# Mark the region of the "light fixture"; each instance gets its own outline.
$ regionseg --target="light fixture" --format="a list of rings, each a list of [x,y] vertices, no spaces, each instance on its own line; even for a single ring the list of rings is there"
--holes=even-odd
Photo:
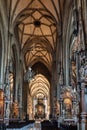
[[[31,78],[32,79],[35,74],[31,67],[29,67],[24,76],[24,81],[29,82],[30,82]]]

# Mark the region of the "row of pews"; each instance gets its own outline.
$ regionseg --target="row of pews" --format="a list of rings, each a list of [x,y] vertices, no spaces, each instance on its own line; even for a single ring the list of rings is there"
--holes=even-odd
[[[77,130],[77,125],[73,123],[60,123],[60,126],[58,126],[58,121],[56,120],[45,120],[41,122],[41,130]],[[35,122],[34,120],[29,120],[27,121],[19,121],[13,122],[15,121],[11,122],[13,121],[9,122],[9,124],[6,128],[5,124],[4,124],[0,126],[0,130],[12,130],[10,129],[15,130],[20,130],[18,129],[22,130],[20,129],[25,130],[29,127],[29,130],[31,127],[32,129]]]
[[[6,126],[5,123],[0,123],[0,130],[6,130]]]
[[[46,120],[42,122],[41,123],[41,130],[77,130],[77,125],[75,124],[68,124],[64,123],[66,124],[62,123],[61,122],[60,127],[58,127],[58,122],[53,120],[53,121]]]
[[[10,122],[9,120],[9,125],[5,126],[7,125],[4,123],[0,123],[0,130],[26,130],[34,127],[34,125],[35,121],[33,120],[22,121],[18,120],[11,120]]]
[[[60,124],[60,130],[77,130],[77,125],[75,124]]]
[[[7,126],[6,130],[12,130],[10,129],[15,130],[22,130],[20,129],[25,130],[28,128],[32,128],[35,122],[34,120],[29,120],[27,121],[14,121],[16,122],[12,121],[8,123],[10,124]]]
[[[51,121],[47,120],[45,120],[41,122],[41,130],[61,130],[59,129],[58,129],[58,125],[57,121],[52,120],[54,121],[49,120]]]

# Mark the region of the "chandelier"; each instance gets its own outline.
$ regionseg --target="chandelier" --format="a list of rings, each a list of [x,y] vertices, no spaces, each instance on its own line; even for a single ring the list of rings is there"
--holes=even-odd
[[[24,76],[24,81],[26,82],[30,82],[30,81],[33,77],[35,74],[31,67],[29,67]]]

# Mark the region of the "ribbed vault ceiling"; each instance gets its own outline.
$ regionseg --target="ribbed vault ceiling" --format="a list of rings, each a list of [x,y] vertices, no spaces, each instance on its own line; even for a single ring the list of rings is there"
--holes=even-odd
[[[10,14],[10,22],[15,26],[16,24],[16,29],[18,32],[18,37],[21,48],[22,49],[24,50],[25,61],[25,65],[28,66],[29,66],[30,63],[41,61],[45,64],[47,68],[51,68],[49,69],[51,70],[53,58],[52,55],[53,51],[55,51],[57,40],[57,35],[58,29],[56,28],[60,28],[61,16],[63,8],[64,2],[64,0],[11,0],[9,4]],[[31,42],[34,38],[38,40],[39,38],[40,40],[37,46],[35,42],[32,43],[32,47],[30,44]],[[49,52],[49,48],[53,49],[53,50]],[[43,47],[43,40],[44,42],[44,46],[46,47]],[[26,48],[27,45],[29,49]],[[32,62],[31,60],[32,58]],[[60,27],[57,27],[58,26]]]
[[[64,1],[65,0],[8,0],[9,2],[10,22],[14,27],[14,28],[16,31],[16,36],[17,38],[24,56],[24,60],[25,66],[27,69],[29,66],[33,66],[36,62],[37,63],[41,62],[42,63],[46,66],[51,74],[53,61],[53,56],[55,52],[56,49],[58,36],[58,32],[60,31],[61,26],[61,16],[63,11]],[[49,94],[49,84],[45,77],[42,75],[36,75],[35,79],[30,85],[30,92],[32,96],[38,96],[36,97],[44,96],[48,96]]]
[[[34,78],[35,79],[32,79],[29,85],[30,92],[31,96],[39,98],[44,98],[44,97],[48,98],[50,90],[50,86],[49,81],[45,78],[46,77],[41,74],[37,74]]]

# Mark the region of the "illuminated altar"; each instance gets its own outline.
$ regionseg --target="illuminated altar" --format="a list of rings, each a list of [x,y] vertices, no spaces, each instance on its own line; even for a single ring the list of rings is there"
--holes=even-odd
[[[3,122],[4,120],[4,93],[2,89],[0,89],[0,122]]]
[[[62,88],[61,92],[60,105],[60,110],[61,108],[60,113],[59,122],[62,123],[60,122],[64,123],[62,122],[67,123],[69,123],[67,122],[72,123],[77,123],[78,121],[79,106],[79,99],[77,93],[75,89],[73,90],[71,86],[63,88]]]
[[[12,105],[12,117],[14,118],[18,118],[19,112],[19,107],[17,102],[14,102]]]
[[[35,114],[35,118],[45,118],[45,106],[43,102],[43,100],[39,99],[38,102],[35,107],[36,110]]]

